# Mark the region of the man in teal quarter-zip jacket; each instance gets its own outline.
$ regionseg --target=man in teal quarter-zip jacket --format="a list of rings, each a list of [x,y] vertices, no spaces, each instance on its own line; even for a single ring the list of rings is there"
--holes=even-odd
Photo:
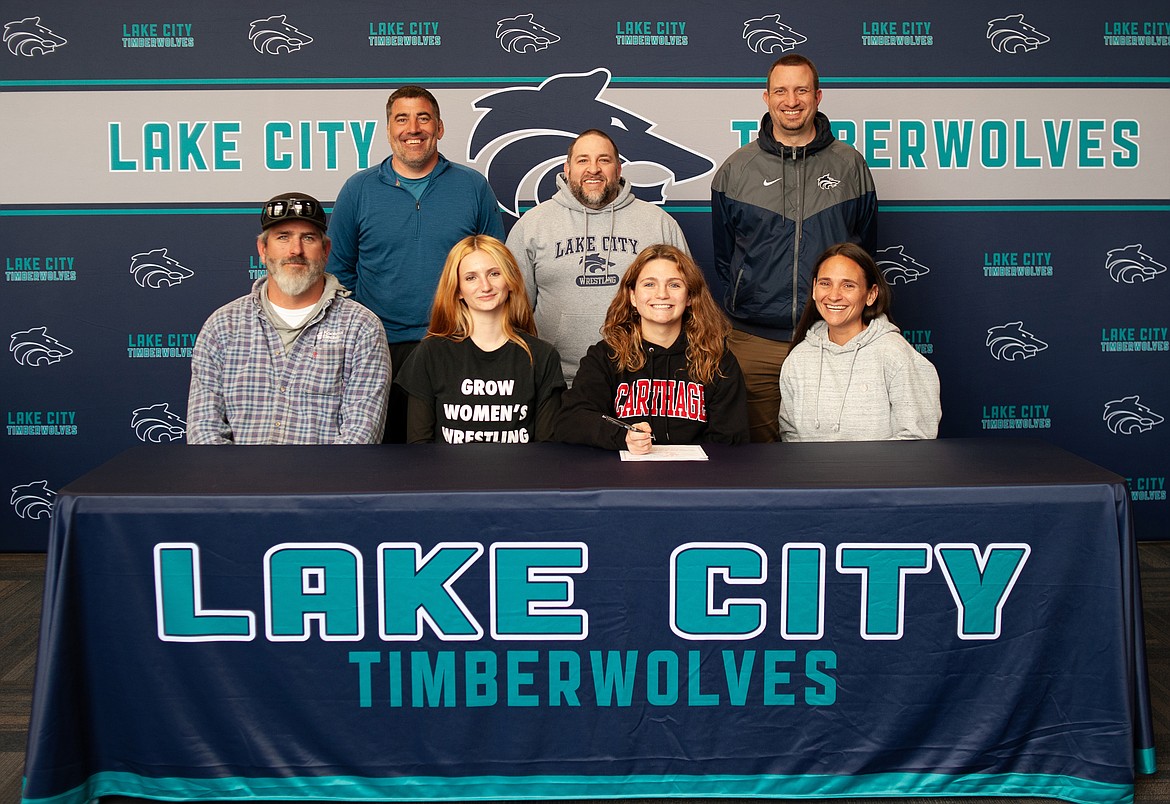
[[[392,92],[387,103],[387,136],[393,154],[380,164],[354,174],[343,185],[330,218],[329,233],[333,246],[326,269],[353,292],[353,298],[377,314],[385,327],[393,366],[400,366],[425,334],[440,272],[450,247],[468,235],[487,234],[503,240],[504,230],[497,201],[485,178],[470,168],[450,162],[437,151],[444,131],[436,98],[425,88],[409,85]],[[405,398],[397,387],[391,393],[384,442],[401,443],[405,436]]]

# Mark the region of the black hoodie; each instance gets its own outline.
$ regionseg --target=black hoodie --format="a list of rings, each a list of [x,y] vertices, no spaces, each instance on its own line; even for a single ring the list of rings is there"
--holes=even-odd
[[[686,357],[687,339],[684,331],[669,348],[645,342],[646,364],[636,372],[621,371],[610,357],[611,348],[603,341],[591,346],[582,360],[572,387],[562,398],[562,405],[555,427],[556,440],[618,450],[626,448],[626,430],[602,419],[603,415],[613,416],[631,424],[649,422],[657,444],[693,444],[707,442],[737,444],[749,441],[745,386],[740,368],[731,352],[725,350],[717,375],[711,383],[703,384],[690,379]]]

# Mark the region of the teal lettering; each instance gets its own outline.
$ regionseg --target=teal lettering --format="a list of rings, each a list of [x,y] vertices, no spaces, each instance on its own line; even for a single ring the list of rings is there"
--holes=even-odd
[[[359,169],[369,168],[370,153],[376,131],[376,121],[367,121],[363,123],[358,121],[350,121],[349,126],[357,156],[357,165]]]
[[[992,169],[1001,168],[1007,164],[1008,154],[1007,142],[1008,136],[1007,126],[1004,121],[996,120],[988,120],[983,122],[980,128],[981,146],[981,162],[983,167]]]
[[[824,669],[837,669],[837,657],[835,651],[819,650],[809,651],[805,658],[805,674],[809,681],[819,685],[819,689],[812,687],[805,687],[805,702],[809,705],[818,706],[833,705],[836,701],[836,681],[834,677],[824,672]]]
[[[876,151],[888,149],[888,139],[879,135],[890,132],[892,125],[889,120],[867,120],[864,124],[864,154],[866,161],[871,168],[890,168],[893,161],[887,156],[878,156]]]
[[[491,599],[492,637],[498,639],[584,639],[588,632],[588,614],[584,610],[569,608],[574,599],[574,587],[569,574],[583,572],[587,564],[587,546],[582,543],[569,543],[546,546],[523,544],[510,545],[505,543],[491,545],[491,571],[496,585]]]
[[[902,122],[899,127],[899,168],[906,168],[912,167],[919,168],[926,168],[924,156],[926,149],[926,143],[927,135],[925,123],[921,121],[908,120]]]
[[[293,131],[291,123],[286,121],[271,121],[266,124],[264,129],[265,145],[265,168],[270,171],[281,171],[293,169],[293,159],[290,153],[280,153],[280,140],[292,139]]]
[[[741,665],[737,667],[734,650],[722,650],[722,656],[723,664],[730,701],[733,705],[740,706],[746,705],[756,652],[752,650],[744,651]]]
[[[1054,167],[1064,167],[1066,160],[1071,130],[1071,121],[1066,119],[1058,121],[1045,119],[1043,123],[1045,138],[1050,164]],[[1059,123],[1059,131],[1054,127]]]
[[[555,651],[549,651],[548,705],[552,707],[560,706],[563,701],[566,705],[579,707],[581,705],[578,693],[581,681],[580,655],[573,651]]]
[[[647,655],[647,665],[646,690],[647,700],[651,705],[668,706],[677,703],[679,694],[678,683],[678,657],[673,651],[657,650]]]
[[[701,671],[702,657],[700,651],[691,649],[688,653],[688,695],[687,702],[688,706],[717,706],[721,702],[718,693],[703,693],[701,687]]]
[[[193,163],[196,171],[207,171],[207,163],[198,145],[198,141],[207,127],[207,122],[198,122],[193,125],[186,122],[180,122],[177,142],[178,150],[178,162],[180,171],[191,171]]]
[[[789,650],[765,650],[764,655],[764,704],[768,706],[790,706],[795,704],[795,696],[790,693],[780,693],[779,688],[789,685],[791,676],[789,672],[780,670],[781,664],[789,664],[795,661],[796,657],[795,651]]]
[[[247,610],[228,611],[203,609],[199,576],[199,547],[192,543],[157,544],[154,549],[156,596],[159,638],[163,641],[189,642],[200,641],[249,641],[255,638],[255,614]]]
[[[531,687],[534,682],[534,673],[521,668],[523,663],[535,663],[539,661],[539,655],[537,651],[525,650],[523,651],[507,651],[506,657],[507,665],[507,700],[509,706],[524,707],[536,707],[540,703],[538,694],[522,692],[522,687]]]
[[[454,584],[483,553],[482,545],[468,543],[440,543],[423,558],[421,545],[416,544],[387,543],[379,546],[379,558],[383,581],[380,593],[383,616],[383,639],[421,639],[424,621],[442,638],[450,640],[469,640],[483,637],[483,629],[453,588]]]
[[[229,135],[240,133],[241,125],[237,122],[214,122],[213,128],[214,169],[218,171],[230,171],[242,169],[240,160],[231,158],[237,151],[238,144],[235,140],[229,139]]]
[[[939,168],[968,168],[970,164],[970,157],[972,142],[973,121],[969,120],[934,120],[934,133],[938,148]]]
[[[362,559],[356,549],[348,545],[300,545],[286,544],[272,547],[265,556],[265,578],[268,637],[274,641],[306,641],[310,635],[310,622],[317,622],[322,640],[360,640],[364,634],[361,577]]]
[[[604,655],[599,651],[590,651],[590,659],[595,697],[599,706],[612,706],[615,699],[617,706],[627,707],[631,705],[638,653],[636,650],[623,652],[609,651]]]
[[[1098,135],[1105,130],[1105,120],[1078,120],[1079,143],[1078,160],[1078,167],[1083,168],[1105,167],[1105,157],[1098,155],[1093,155],[1092,151],[1101,150],[1102,142]]]
[[[732,639],[746,639],[757,635],[764,630],[766,605],[762,599],[717,599],[714,579],[719,578],[727,585],[757,585],[766,581],[766,556],[758,546],[746,544],[725,546],[694,543],[682,545],[674,550],[671,557],[671,629],[683,638],[711,638],[717,636]]]
[[[1139,152],[1136,140],[1139,135],[1139,123],[1135,120],[1116,120],[1113,125],[1113,143],[1116,147],[1111,156],[1112,165],[1117,168],[1137,168],[1139,161]]]
[[[143,126],[143,163],[145,171],[169,171],[171,167],[170,138],[170,126],[166,123],[148,123]]]
[[[824,563],[825,551],[821,544],[788,544],[783,548],[783,570],[781,604],[781,634],[784,639],[815,639],[823,636]]]
[[[359,707],[368,708],[372,706],[372,666],[381,662],[381,654],[377,651],[350,651],[348,657],[350,663],[358,665],[358,687]]]
[[[1015,120],[1015,167],[1019,169],[1036,168],[1042,167],[1042,160],[1037,156],[1028,156],[1027,151],[1027,120]]]
[[[494,651],[468,651],[465,657],[465,699],[467,707],[482,707],[495,705],[498,700],[497,657]]]
[[[337,143],[338,135],[345,130],[345,123],[340,121],[319,121],[317,127],[319,133],[325,134],[326,170],[338,170],[338,147]]]
[[[441,651],[435,654],[435,664],[431,666],[429,654],[423,650],[410,653],[411,663],[411,684],[412,706],[416,708],[427,706],[441,706],[446,708],[455,707],[455,656],[453,651]]]
[[[931,567],[931,551],[929,545],[860,545],[842,544],[838,549],[838,572],[861,575],[861,635],[863,639],[872,640],[901,639],[904,619],[905,587],[905,575],[927,573]]]
[[[120,130],[120,123],[113,122],[109,124],[109,138],[110,172],[134,172],[138,170],[138,162],[122,158],[121,153]]]
[[[994,639],[999,638],[1002,609],[1030,553],[1030,547],[1025,544],[992,544],[982,555],[973,544],[938,545],[935,549],[939,563],[958,608],[958,635],[961,640]]]

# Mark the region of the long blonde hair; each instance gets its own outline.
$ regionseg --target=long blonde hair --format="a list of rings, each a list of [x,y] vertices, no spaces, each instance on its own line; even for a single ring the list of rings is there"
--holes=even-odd
[[[507,339],[520,346],[533,360],[531,350],[519,333],[537,336],[536,327],[525,286],[515,259],[503,242],[489,235],[471,235],[457,242],[448,254],[441,273],[433,304],[427,337],[440,337],[459,342],[470,336],[473,326],[470,312],[460,297],[460,263],[471,253],[481,251],[487,254],[502,272],[508,287],[507,314],[503,317],[502,328]]]
[[[652,260],[663,259],[676,263],[686,285],[690,305],[684,313],[683,327],[687,337],[686,355],[689,373],[693,379],[705,384],[712,382],[719,375],[719,366],[726,349],[726,339],[731,330],[731,326],[713,298],[698,267],[690,256],[672,245],[658,244],[643,249],[629,266],[619,285],[619,289],[609,307],[601,335],[611,350],[610,357],[621,369],[637,372],[646,362],[639,318],[630,300],[630,292],[634,290],[643,267]]]

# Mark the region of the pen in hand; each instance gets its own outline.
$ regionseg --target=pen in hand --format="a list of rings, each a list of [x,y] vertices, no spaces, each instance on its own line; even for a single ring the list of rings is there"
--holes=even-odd
[[[646,432],[616,418],[603,414],[602,418],[606,421],[617,426],[629,431],[638,432]],[[652,432],[650,435],[651,441],[656,441],[655,437]]]

